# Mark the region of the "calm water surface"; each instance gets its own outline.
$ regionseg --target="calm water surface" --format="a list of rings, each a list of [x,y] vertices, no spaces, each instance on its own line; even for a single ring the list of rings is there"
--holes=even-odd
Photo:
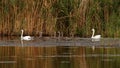
[[[91,41],[91,39],[87,38],[83,38],[71,40],[54,40],[56,39],[42,40],[38,39],[30,41],[22,41],[18,39],[20,38],[1,38],[0,41],[0,68],[120,68],[120,39],[114,39],[110,38],[102,39],[99,41]]]

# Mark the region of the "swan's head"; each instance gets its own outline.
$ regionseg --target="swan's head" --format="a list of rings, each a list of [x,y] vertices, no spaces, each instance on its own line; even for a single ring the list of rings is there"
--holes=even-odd
[[[40,36],[42,36],[43,32],[40,32]]]
[[[93,31],[95,31],[94,27],[92,30]]]
[[[23,32],[23,29],[20,30]]]
[[[43,32],[40,32],[40,34],[43,34]]]
[[[60,31],[58,31],[58,34],[60,34]]]

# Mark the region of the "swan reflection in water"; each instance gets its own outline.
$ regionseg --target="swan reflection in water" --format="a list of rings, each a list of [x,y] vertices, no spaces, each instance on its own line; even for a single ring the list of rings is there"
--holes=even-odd
[[[92,39],[92,42],[99,41],[100,41],[100,37],[99,39]]]
[[[24,46],[23,41],[22,39],[21,42],[22,48]]]

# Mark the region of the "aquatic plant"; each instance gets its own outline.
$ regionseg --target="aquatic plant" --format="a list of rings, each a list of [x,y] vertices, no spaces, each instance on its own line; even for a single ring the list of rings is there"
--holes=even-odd
[[[1,0],[0,3],[0,34],[3,35],[20,35],[21,29],[24,29],[25,31],[25,35],[40,35],[38,34],[42,31],[44,35],[48,35],[49,36],[54,34],[54,32],[61,31],[59,32],[63,32],[64,36],[69,36],[73,35],[83,37],[90,37],[92,33],[91,34],[91,29],[94,28],[98,30],[96,33],[98,33],[105,37],[120,37],[120,32],[119,28],[120,24],[119,25],[120,19],[120,0],[79,0]]]

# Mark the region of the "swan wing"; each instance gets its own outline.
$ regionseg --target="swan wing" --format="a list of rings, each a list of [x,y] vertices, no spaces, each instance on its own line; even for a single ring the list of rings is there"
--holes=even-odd
[[[100,35],[96,35],[93,37],[99,38],[102,36]]]
[[[91,38],[95,39],[100,39],[101,37],[101,35],[95,35],[95,36]]]
[[[26,40],[33,40],[33,37],[29,36],[24,36],[23,39]]]
[[[31,38],[31,36],[24,36],[24,38]]]

